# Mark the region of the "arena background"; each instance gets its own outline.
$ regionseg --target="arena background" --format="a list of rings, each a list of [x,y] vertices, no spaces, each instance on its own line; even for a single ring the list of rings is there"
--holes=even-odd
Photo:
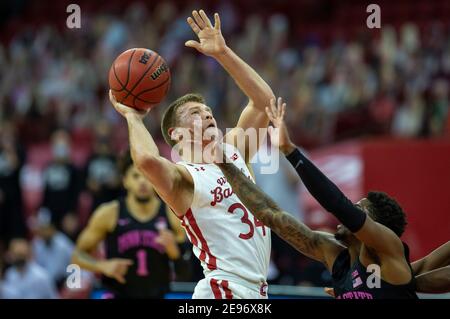
[[[124,122],[111,106],[107,97],[107,76],[110,65],[117,55],[130,47],[145,47],[154,49],[164,57],[171,68],[172,83],[169,95],[146,119],[149,129],[166,155],[170,153],[162,138],[159,126],[162,110],[175,98],[191,91],[205,94],[221,128],[232,127],[246,99],[218,64],[183,45],[194,36],[185,21],[194,7],[221,13],[224,36],[230,46],[268,81],[276,95],[283,96],[288,102],[288,122],[296,144],[301,145],[332,180],[336,182],[353,201],[371,189],[383,190],[397,198],[408,214],[409,227],[403,238],[410,246],[413,260],[418,259],[449,239],[450,227],[450,123],[449,100],[450,52],[450,2],[445,0],[373,1],[381,7],[381,29],[369,29],[366,24],[368,1],[319,0],[243,1],[75,1],[81,7],[81,29],[69,29],[66,25],[68,1],[2,1],[0,24],[0,178],[1,236],[0,267],[7,240],[24,234],[32,241],[36,213],[51,201],[66,213],[61,229],[73,241],[93,209],[103,199],[88,177],[87,165],[98,144],[107,145],[111,158],[127,147],[127,130]],[[272,296],[309,297],[325,298],[322,288],[330,279],[323,267],[300,255],[275,237],[273,244],[273,258],[269,276]],[[305,191],[296,177],[280,171],[278,178],[260,176],[257,182],[278,202],[286,203],[287,209],[313,228],[334,229],[336,223]],[[45,169],[52,160],[52,144],[56,139],[63,140],[69,148],[75,178],[65,198],[45,193]],[[84,291],[61,290],[62,298],[86,298],[96,279],[88,274]],[[189,297],[194,284],[174,282],[172,298]],[[194,259],[190,282],[195,282],[202,276]],[[12,153],[20,160],[11,168],[4,158]]]

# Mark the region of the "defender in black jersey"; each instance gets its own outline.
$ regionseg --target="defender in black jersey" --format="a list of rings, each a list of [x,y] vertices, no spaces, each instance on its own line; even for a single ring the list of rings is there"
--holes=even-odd
[[[416,292],[437,294],[450,292],[450,241],[443,244],[424,257],[411,263],[411,267],[416,280]],[[325,287],[324,289],[326,293],[333,297],[336,296],[333,288]]]
[[[297,171],[306,187],[321,205],[339,219],[342,223],[335,234],[313,231],[287,213],[282,211],[268,196],[252,183],[231,163],[218,164],[233,190],[248,209],[262,222],[303,254],[323,263],[332,274],[334,291],[337,299],[362,299],[403,298],[408,299],[417,298],[415,279],[410,265],[408,248],[400,239],[406,225],[405,216],[400,206],[386,194],[378,192],[370,192],[367,197],[354,204],[322,173],[302,154],[290,140],[284,121],[285,106],[280,98],[277,105],[274,100],[266,110],[269,118],[277,129],[269,128],[272,144],[280,148]]]
[[[101,298],[162,298],[169,289],[172,272],[170,262],[180,260],[180,251],[179,246],[184,240],[184,234],[179,222],[155,193],[152,186],[133,164],[128,151],[121,161],[120,165],[123,176],[123,184],[127,192],[126,196],[117,200],[101,205],[94,213],[87,226],[79,236],[73,258],[74,263],[85,269],[98,273],[102,275],[101,282],[104,292]],[[93,257],[91,253],[95,251],[103,240],[105,245],[105,259],[101,260]]]

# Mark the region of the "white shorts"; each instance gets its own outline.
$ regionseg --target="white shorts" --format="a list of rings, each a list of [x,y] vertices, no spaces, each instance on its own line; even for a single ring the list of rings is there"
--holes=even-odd
[[[199,281],[195,288],[194,293],[192,297],[194,299],[267,299],[267,284],[264,284],[259,287],[255,287],[255,289],[251,289],[238,283],[226,280],[220,279],[210,278],[205,278]]]

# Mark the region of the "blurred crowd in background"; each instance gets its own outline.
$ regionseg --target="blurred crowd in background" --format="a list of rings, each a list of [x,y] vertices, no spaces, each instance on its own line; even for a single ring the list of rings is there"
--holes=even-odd
[[[70,29],[42,16],[38,25],[32,27],[25,24],[14,33],[3,34],[0,46],[0,267],[3,271],[3,292],[6,296],[29,297],[29,284],[40,282],[39,298],[56,297],[64,279],[74,241],[92,211],[101,203],[112,200],[122,193],[120,177],[116,167],[117,155],[127,147],[127,133],[125,123],[109,104],[107,76],[112,60],[127,48],[144,47],[155,50],[164,57],[171,69],[172,82],[169,94],[162,104],[151,111],[146,120],[148,128],[161,147],[164,154],[169,154],[160,132],[160,119],[165,106],[176,98],[189,92],[198,92],[204,95],[221,128],[233,127],[246,101],[244,96],[218,63],[184,46],[185,41],[195,37],[185,20],[192,8],[198,8],[201,4],[161,1],[125,3],[119,1],[120,5],[103,10],[86,10],[82,3],[82,29]],[[352,21],[365,32],[357,33],[350,31],[333,37],[328,34],[299,32],[300,25],[288,11],[242,9],[240,4],[224,1],[206,9],[213,9],[221,14],[223,33],[228,45],[261,74],[277,95],[285,98],[288,104],[288,123],[296,143],[309,150],[345,139],[381,135],[405,138],[448,138],[450,134],[449,94],[450,56],[450,32],[448,24],[430,19],[421,24],[406,21],[394,27],[385,24],[379,31],[365,28],[365,19]],[[323,268],[292,251],[287,245],[275,240],[273,260],[269,277],[271,283],[298,285],[325,285],[330,280]],[[299,196],[299,181],[287,170],[278,187],[273,187],[274,179],[257,179],[264,189],[272,187],[273,197],[284,196],[283,202],[291,204],[290,211],[302,218]],[[20,1],[3,24],[17,20],[24,4],[36,7],[35,1]],[[15,271],[25,263],[29,263],[30,279],[19,279]],[[193,271],[192,282],[201,278],[200,271]],[[358,16],[368,16],[363,5]],[[321,28],[333,29],[324,20]],[[64,22],[67,15],[63,7],[61,13]],[[48,265],[49,255],[54,262]]]

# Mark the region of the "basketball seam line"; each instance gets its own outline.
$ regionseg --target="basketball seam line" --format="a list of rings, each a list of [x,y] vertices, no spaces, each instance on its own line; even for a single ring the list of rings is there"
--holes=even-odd
[[[140,96],[142,94],[158,88],[165,84],[166,82],[170,81],[170,73],[169,75],[166,80],[165,80],[161,83],[151,88],[143,90],[144,91],[141,91],[134,96]]]
[[[136,51],[137,50],[133,50],[133,51],[129,59],[128,64],[127,76],[127,80],[124,86],[126,87],[128,85],[129,79],[130,68],[132,59]]]
[[[118,81],[120,85],[124,88],[127,86],[129,79],[130,63],[133,56],[136,50],[133,50],[133,51],[128,62],[127,80],[125,84],[122,83],[116,72],[115,65],[115,61],[113,64],[113,71],[117,81]],[[116,90],[114,91],[119,91],[117,90]]]
[[[114,62],[113,66],[113,70],[115,77],[117,81],[122,87],[123,88],[125,87],[121,81],[120,80],[116,73],[115,64]],[[112,86],[111,89],[113,90],[115,89],[112,89]],[[116,89],[115,91],[117,91]]]
[[[145,90],[140,92],[136,95],[134,95],[133,105],[134,103],[135,105],[135,99],[140,99],[141,101],[145,101],[144,100],[139,98],[140,95],[147,92],[151,91],[160,87],[170,81],[170,74],[167,79],[163,82],[156,86],[150,89]]]
[[[130,90],[128,95],[123,98],[122,100],[123,102],[136,87],[138,85],[148,72],[158,59],[159,57],[159,55],[155,53],[156,58],[155,58],[151,64],[144,73],[141,77]],[[129,62],[129,66],[130,68],[130,64]]]

